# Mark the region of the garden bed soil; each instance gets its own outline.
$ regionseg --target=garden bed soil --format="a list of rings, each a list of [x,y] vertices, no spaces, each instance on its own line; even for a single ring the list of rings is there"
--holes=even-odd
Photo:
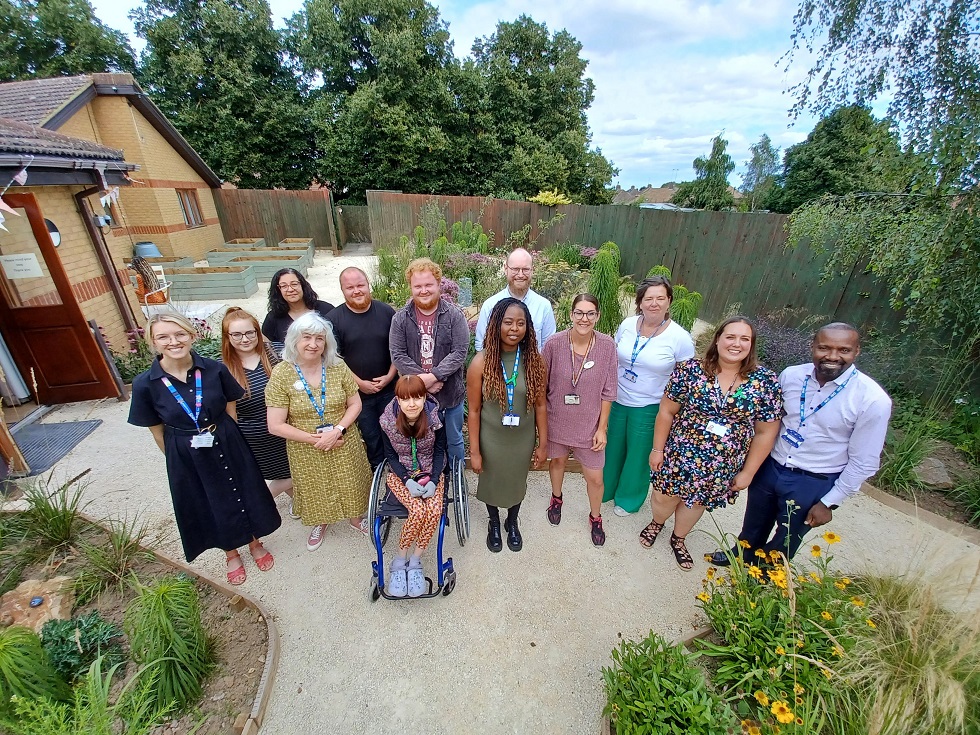
[[[890,488],[875,484],[875,479],[869,481],[883,491],[912,503],[924,510],[929,511],[949,520],[968,526],[977,527],[977,523],[971,523],[972,514],[965,508],[961,502],[950,496],[949,491],[945,490],[925,487],[915,490],[912,496],[894,491]],[[977,470],[966,461],[958,450],[947,442],[937,441],[929,456],[941,461],[956,484],[968,482],[976,476]]]
[[[151,735],[180,735],[192,732],[196,735],[223,735],[236,732],[234,724],[244,722],[253,708],[268,651],[267,625],[263,617],[254,609],[238,602],[241,598],[231,598],[211,585],[197,580],[202,619],[207,633],[215,643],[216,665],[205,684],[202,699],[185,714],[168,719],[166,723],[151,731]],[[35,579],[43,580],[60,575],[75,578],[85,565],[84,556],[73,547],[26,566],[20,580]],[[87,604],[77,604],[72,613],[76,617],[97,609],[103,618],[122,626],[125,609],[132,596],[128,591],[122,596],[114,587]],[[180,569],[154,558],[138,562],[132,567],[143,584],[162,577],[181,573]],[[125,675],[116,677],[114,687],[117,692],[136,670],[136,664],[127,659]],[[103,531],[96,526],[89,526],[83,533],[90,541],[97,542]],[[11,557],[7,556],[0,568],[4,577],[9,570]],[[124,637],[123,648],[128,654],[128,646]],[[16,545],[4,549],[16,551]]]

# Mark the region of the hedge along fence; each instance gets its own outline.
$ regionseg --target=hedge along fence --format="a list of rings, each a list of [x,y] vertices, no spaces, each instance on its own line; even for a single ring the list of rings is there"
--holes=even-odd
[[[621,272],[641,279],[653,265],[667,265],[676,281],[704,294],[701,317],[717,320],[731,304],[740,303],[742,312],[753,315],[785,308],[800,309],[833,320],[849,321],[861,327],[874,326],[890,331],[898,330],[901,316],[888,306],[889,288],[857,267],[822,284],[821,275],[825,259],[807,246],[786,250],[786,215],[703,211],[692,212],[668,211],[626,206],[543,206],[529,203],[476,197],[449,197],[368,191],[367,196],[371,231],[375,248],[396,243],[399,236],[414,232],[422,206],[434,200],[442,210],[448,223],[472,220],[495,234],[494,244],[501,247],[507,235],[529,224],[538,249],[564,240],[595,247],[611,240],[618,244],[622,258]],[[539,233],[538,222],[551,220],[557,212],[564,214],[564,220]]]

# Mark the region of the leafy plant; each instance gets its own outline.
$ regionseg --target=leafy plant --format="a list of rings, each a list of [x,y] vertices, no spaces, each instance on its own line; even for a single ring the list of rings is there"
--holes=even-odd
[[[102,618],[98,610],[93,610],[86,614],[67,620],[50,620],[43,627],[41,633],[41,641],[51,664],[61,677],[69,682],[73,682],[79,676],[84,674],[95,660],[101,656],[105,663],[112,664],[123,661],[119,640],[123,633],[122,629],[115,624]]]
[[[638,735],[685,734],[726,735],[734,731],[737,721],[734,713],[719,696],[709,689],[702,672],[692,664],[693,656],[686,653],[682,645],[670,645],[661,635],[652,632],[640,642],[625,640],[612,653],[614,667],[602,669],[607,701],[604,713],[609,715],[618,735]]]
[[[571,199],[567,196],[555,190],[543,190],[533,197],[528,198],[528,202],[534,203],[546,206],[566,205],[571,204]]]
[[[619,253],[614,243],[606,243],[599,250],[593,259],[589,273],[588,291],[597,297],[600,305],[600,316],[595,328],[600,332],[608,334],[614,334],[623,318],[619,295],[620,294]]]
[[[113,360],[124,382],[131,382],[135,377],[149,368],[155,358],[155,354],[144,336],[144,332],[142,328],[126,331],[128,346],[127,352],[112,354]]]
[[[148,532],[146,525],[135,518],[131,520],[112,520],[106,522],[106,537],[104,542],[94,543],[84,540],[80,542],[80,548],[89,566],[76,577],[75,588],[79,602],[83,603],[95,597],[114,585],[120,593],[125,587],[134,567],[141,562],[150,561],[154,558],[151,552],[143,548]]]
[[[79,475],[57,486],[52,489],[53,476],[49,474],[45,480],[35,480],[24,489],[24,499],[26,503],[25,517],[29,536],[39,540],[47,548],[57,548],[74,543],[77,539],[81,512],[85,505],[82,501],[84,489],[79,481],[89,471],[87,470]]]
[[[0,629],[0,712],[9,712],[12,697],[35,699],[44,697],[56,701],[66,700],[70,695],[69,689],[52,666],[37,634],[25,627],[16,625]]]
[[[162,707],[171,702],[181,711],[201,697],[203,683],[214,664],[214,642],[207,636],[202,623],[197,589],[193,581],[184,576],[162,578],[150,586],[140,585],[136,596],[126,609],[123,625],[130,644],[131,656],[134,661],[154,667],[158,670],[154,699],[156,705]]]

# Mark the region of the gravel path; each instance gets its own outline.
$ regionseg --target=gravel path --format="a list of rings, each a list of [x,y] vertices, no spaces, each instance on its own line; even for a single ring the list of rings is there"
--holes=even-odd
[[[471,497],[474,539],[460,550],[453,529],[446,534],[446,552],[457,563],[458,584],[450,597],[412,602],[367,601],[372,549],[368,541],[342,523],[330,528],[320,549],[312,554],[305,549],[307,529],[286,516],[286,496],[278,498],[284,525],[266,544],[276,557],[275,569],[262,574],[247,559],[248,580],[241,589],[269,606],[280,630],[282,650],[272,701],[262,728],[267,733],[515,733],[596,734],[603,702],[601,671],[621,637],[644,637],[651,628],[673,638],[702,624],[694,603],[705,565],[700,558],[717,547],[712,519],[705,518],[687,542],[697,564],[691,574],[678,570],[664,538],[647,552],[636,541],[649,513],[619,519],[606,508],[607,545],[597,550],[589,541],[584,481],[579,475],[567,475],[563,523],[551,528],[545,516],[550,488],[547,472],[532,473],[522,515],[524,551],[492,554],[484,546],[487,512]],[[158,533],[163,551],[180,557],[163,460],[148,431],[126,425],[129,404],[111,400],[65,405],[45,417],[44,423],[100,417],[105,423],[54,468],[56,480],[90,467],[87,511],[96,516],[121,517],[139,513]],[[938,569],[953,565],[967,575],[980,564],[980,548],[923,524],[861,495],[839,511],[830,527],[845,539],[835,549],[838,564],[852,573],[867,569],[904,571],[920,561]],[[322,299],[341,302],[335,275],[348,264],[371,265],[373,258],[318,256],[311,278]],[[225,576],[221,553],[211,551],[193,565],[220,580]],[[714,518],[726,532],[738,531],[743,505],[714,513]],[[255,297],[242,305],[262,317],[265,298]]]

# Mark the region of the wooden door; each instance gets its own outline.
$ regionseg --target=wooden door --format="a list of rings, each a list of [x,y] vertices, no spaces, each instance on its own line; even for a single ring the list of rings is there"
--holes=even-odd
[[[71,289],[68,277],[48,230],[42,213],[33,193],[4,194],[3,200],[18,212],[19,217],[7,214],[4,224],[8,232],[0,231],[0,327],[12,355],[27,383],[36,389],[38,403],[52,404],[119,396],[119,391]]]

